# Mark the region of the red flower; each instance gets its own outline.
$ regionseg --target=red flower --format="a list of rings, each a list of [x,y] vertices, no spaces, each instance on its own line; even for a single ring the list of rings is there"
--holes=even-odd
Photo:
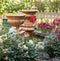
[[[57,37],[60,39],[60,33],[56,35],[58,36]]]
[[[47,25],[47,23],[45,22],[43,22],[43,27],[46,27]]]
[[[33,16],[28,20],[33,23],[36,21],[36,18],[37,20],[36,16]]]
[[[53,24],[56,25],[57,25],[56,17],[53,21]]]
[[[55,19],[58,21],[60,21],[60,18]]]
[[[44,28],[49,30],[50,29],[54,28],[55,27],[51,24],[44,22],[42,23],[38,23],[38,27],[40,28]]]
[[[60,18],[55,18],[53,21],[54,26],[55,25],[59,25],[60,23]]]
[[[57,27],[56,30],[53,32],[57,33],[59,30]]]
[[[50,26],[46,26],[46,30],[47,28],[48,30],[52,28]]]
[[[57,18],[57,21],[59,25],[60,23],[60,18]]]
[[[43,28],[42,23],[38,23],[38,28]]]
[[[48,30],[53,28],[55,27],[51,24],[47,23],[45,27],[47,28],[45,29],[49,29]]]

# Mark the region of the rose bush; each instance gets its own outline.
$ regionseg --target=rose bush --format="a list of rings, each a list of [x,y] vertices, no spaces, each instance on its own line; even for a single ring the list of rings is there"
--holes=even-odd
[[[54,26],[55,25],[45,22],[40,22],[42,23],[38,23],[38,27],[42,33],[49,33],[53,30]]]

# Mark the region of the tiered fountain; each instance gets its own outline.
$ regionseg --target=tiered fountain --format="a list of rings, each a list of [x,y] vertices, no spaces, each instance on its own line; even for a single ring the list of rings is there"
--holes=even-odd
[[[22,10],[21,12],[25,14],[26,21],[20,26],[20,30],[21,28],[24,32],[25,30],[25,34],[29,34],[29,35],[33,34],[34,28],[34,24],[31,22],[29,20],[31,16],[35,16],[35,15],[37,12],[37,10]]]

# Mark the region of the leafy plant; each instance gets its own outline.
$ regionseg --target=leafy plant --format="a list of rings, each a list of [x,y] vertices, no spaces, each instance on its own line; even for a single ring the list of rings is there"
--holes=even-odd
[[[7,27],[1,26],[0,27],[0,36],[5,34],[9,32],[9,29]]]
[[[15,1],[11,0],[12,1],[4,0],[3,1],[1,0],[0,3],[0,14],[11,13],[16,13],[21,10],[24,9],[31,9],[31,8],[33,5],[34,4],[30,5],[30,0],[24,0],[20,2],[19,1]],[[12,2],[13,2],[13,3],[12,4]]]
[[[3,41],[0,45],[1,50],[0,48],[0,53],[1,57],[0,55],[0,61],[35,61],[35,59],[38,55],[36,53],[35,47],[35,43],[31,40],[27,40],[27,42],[26,42],[22,39],[18,36],[20,35],[18,35],[14,32],[8,32],[7,34],[1,35],[1,38]]]
[[[37,8],[40,12],[42,11],[43,12],[47,10],[47,11],[52,12],[50,11],[55,12],[53,11],[58,12],[60,9],[59,4],[60,6],[60,1],[59,0],[55,0],[52,2],[51,0],[47,1],[47,0],[42,2],[40,1],[36,1],[35,4]]]
[[[44,39],[46,43],[45,48],[46,52],[48,53],[51,58],[58,57],[60,56],[60,52],[59,54],[60,50],[60,40],[57,35],[58,34],[52,33],[48,36],[48,37]]]
[[[4,1],[1,0],[0,9],[0,14],[9,13],[14,13],[18,12],[18,11],[23,9],[24,7],[24,3],[20,3],[16,1],[14,2],[15,1],[10,1],[10,2],[7,0],[2,0]],[[12,2],[13,2],[13,3],[12,4]]]

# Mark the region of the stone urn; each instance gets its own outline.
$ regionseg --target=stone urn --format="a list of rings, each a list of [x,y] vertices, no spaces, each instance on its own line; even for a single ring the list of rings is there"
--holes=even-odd
[[[26,21],[27,20],[29,20],[31,16],[35,16],[35,14],[39,11],[37,10],[22,10],[21,12],[25,14]]]
[[[16,27],[17,29],[24,21],[25,15],[23,14],[9,14],[8,16],[7,14],[8,23],[12,26]]]

